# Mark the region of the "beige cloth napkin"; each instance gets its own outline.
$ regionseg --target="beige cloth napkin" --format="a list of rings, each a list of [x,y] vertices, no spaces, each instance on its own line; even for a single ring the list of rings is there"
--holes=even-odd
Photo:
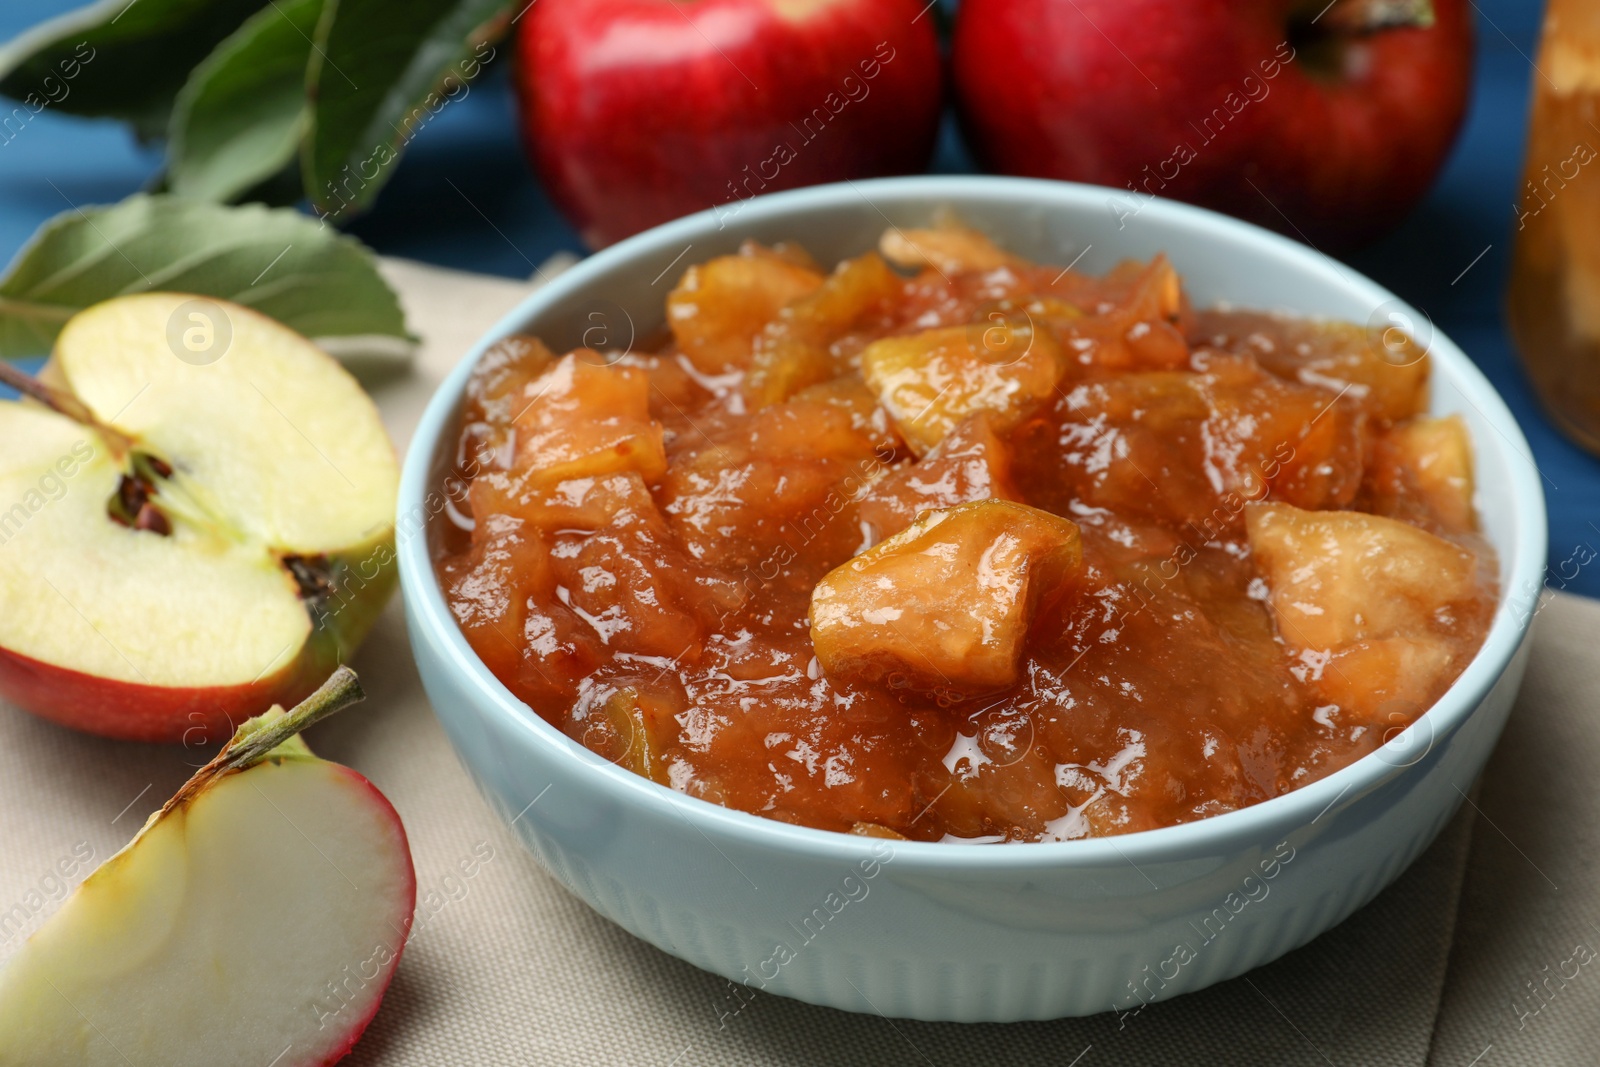
[[[397,603],[391,606],[355,662],[370,694],[369,705],[314,728],[311,746],[364,772],[392,799],[407,825],[418,872],[419,900],[414,933],[388,998],[348,1063],[360,1065],[693,1064],[877,1064],[1038,1063],[1069,1067],[1156,1063],[1436,1065],[1442,1067],[1600,1063],[1600,720],[1596,714],[1600,603],[1554,594],[1537,620],[1528,682],[1478,795],[1396,885],[1341,926],[1280,961],[1221,986],[1148,1009],[1121,1023],[1115,1016],[1013,1025],[940,1025],[852,1015],[760,994],[738,1013],[723,980],[677,961],[600,919],[538,868],[479,798],[429,710],[409,655]],[[204,754],[85,738],[0,706],[0,957],[10,954],[72,884],[114,851],[183,780]],[[424,343],[414,367],[365,376],[402,449],[432,389],[479,335],[529,290],[526,285],[388,260],[384,265]]]

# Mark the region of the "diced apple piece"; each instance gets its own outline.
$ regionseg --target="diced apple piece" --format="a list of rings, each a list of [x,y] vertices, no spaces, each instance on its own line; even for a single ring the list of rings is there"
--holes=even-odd
[[[1273,606],[1287,623],[1284,640],[1302,647],[1325,649],[1368,638],[1434,633],[1436,612],[1440,608],[1473,598],[1478,563],[1469,552],[1407,523],[1365,513],[1342,511],[1306,511],[1284,504],[1259,504],[1246,507],[1250,547],[1270,588]]]
[[[1252,499],[1259,499],[1262,480],[1271,485],[1273,500],[1309,509],[1343,508],[1350,505],[1359,490],[1362,461],[1367,448],[1367,414],[1355,403],[1314,388],[1287,382],[1266,372],[1246,358],[1217,355],[1208,361],[1209,372],[1202,380],[1212,411],[1199,436],[1202,470],[1215,470],[1229,488]]]
[[[811,603],[811,633],[817,657],[830,677],[936,692],[953,698],[1012,685],[1018,678],[1025,637],[1037,610],[1082,568],[1082,552],[1077,525],[1052,514],[1008,501],[990,500],[927,512],[914,525],[833,570],[815,586]]]
[[[538,478],[538,471],[485,472],[472,482],[470,493],[474,515],[510,515],[526,520],[534,529],[547,533],[566,531],[593,531],[602,528],[621,512],[628,511],[646,515],[656,511],[648,487],[636,471],[568,479],[550,484]],[[475,540],[482,531],[474,529]]]
[[[795,555],[794,545],[811,543],[835,525],[851,500],[884,465],[886,452],[877,452],[870,426],[857,428],[858,410],[810,390],[787,402],[767,407],[733,431],[677,453],[661,485],[662,508],[678,537],[696,559],[727,566],[749,565]]]
[[[688,413],[702,407],[714,393],[706,377],[681,353],[676,351],[669,345],[661,352],[655,353],[632,351],[612,360],[616,365],[640,370],[646,374],[650,383],[650,410],[652,417],[663,424],[666,440],[670,442],[677,433],[693,432],[693,422]]]
[[[1050,416],[1028,425],[1015,448],[1017,480],[1027,499],[1061,512],[1073,501],[1184,527],[1206,539],[1243,534],[1243,503],[1266,498],[1309,508],[1348,507],[1358,491],[1367,424],[1362,411],[1317,389],[1285,382],[1261,370],[1249,358],[1214,352],[1206,373],[1171,371],[1138,372],[1085,380],[1064,389]]]
[[[748,365],[756,338],[785,305],[816,290],[823,283],[823,274],[751,244],[737,254],[721,256],[689,268],[666,301],[667,320],[679,347],[698,370],[712,375]]]
[[[582,677],[595,668],[600,658],[600,646],[590,627],[574,612],[554,600],[549,545],[523,520],[507,515],[490,515],[480,520],[469,552],[443,562],[439,577],[464,636],[485,664],[529,705],[540,711],[570,703],[573,687],[557,680]]]
[[[529,383],[548,370],[557,358],[540,338],[531,335],[513,334],[492,344],[475,365],[465,387],[469,415],[482,418],[501,416],[497,421],[509,426],[518,409],[515,405]]]
[[[1052,295],[1033,300],[1024,307],[1034,321],[1054,327],[1068,349],[1071,362],[1082,368],[1115,373],[1146,370],[1177,370],[1189,367],[1191,352],[1184,332],[1192,315],[1182,292],[1179,276],[1166,258],[1159,255],[1148,262],[1124,261],[1103,278],[1094,278],[1063,271],[1051,277],[1048,267],[1035,270],[1036,285]],[[1088,314],[1072,314],[1071,309],[1081,309]]]
[[[1297,665],[1293,671],[1312,683],[1325,700],[1350,709],[1382,727],[1404,724],[1435,700],[1439,682],[1451,676],[1458,665],[1456,650],[1450,643],[1433,638],[1393,637],[1358,641],[1331,652],[1325,664],[1310,656]]]
[[[936,228],[888,229],[880,237],[879,250],[886,259],[898,266],[909,268],[930,267],[945,275],[971,271],[987,271],[1024,262],[1007,253],[981,232],[947,221]]]
[[[1105,297],[1119,305],[1113,313],[1129,323],[1135,322],[1176,321],[1183,309],[1181,278],[1165,255],[1159,254],[1147,263],[1131,260],[1121,262],[1099,282]]]
[[[635,515],[621,514],[595,534],[559,540],[550,558],[557,583],[556,595],[591,627],[600,642],[615,652],[695,659],[705,630],[696,611],[714,615],[717,608],[692,585],[691,565],[668,535],[665,523],[653,515],[643,522]]]
[[[596,353],[581,359],[581,353],[569,353],[527,387],[526,408],[515,417],[517,465],[531,471],[532,484],[551,485],[564,480],[633,470],[648,480],[660,477],[666,467],[662,427],[649,416],[649,379],[644,372],[634,368],[605,364]]]
[[[779,259],[792,265],[811,270],[821,275],[826,273],[808,250],[798,242],[782,240],[776,242],[769,246],[764,246],[748,239],[741,247],[741,251],[756,251]]]
[[[510,465],[514,418],[524,406],[527,387],[556,361],[556,357],[538,338],[525,335],[512,335],[492,345],[479,360],[468,380],[462,416],[464,430],[463,445],[470,439],[472,444],[461,449],[457,457],[457,466],[471,470],[483,465],[502,469]]]
[[[446,562],[441,575],[455,616],[470,643],[493,646],[496,631],[513,658],[522,651],[522,626],[527,611],[528,595],[549,585],[548,547],[517,518],[492,514],[479,524],[477,541],[469,552]]]
[[[556,484],[539,500],[531,518],[541,528],[554,531],[593,531],[602,528],[625,512],[648,520],[657,513],[647,485],[636,471],[603,476],[571,479]]]
[[[1375,718],[1388,711],[1396,678],[1403,678],[1410,692],[1434,694],[1457,663],[1452,627],[1472,611],[1479,594],[1476,558],[1455,545],[1404,522],[1359,512],[1306,511],[1284,504],[1260,504],[1247,507],[1248,543],[1265,580],[1280,632],[1304,679],[1357,714]]]
[[[847,374],[821,384],[810,386],[795,394],[790,403],[798,407],[817,405],[847,413],[854,431],[870,442],[874,451],[885,457],[901,449],[904,443],[893,421],[879,403],[876,395],[857,374]]]
[[[804,388],[836,377],[841,369],[830,345],[887,302],[904,284],[877,253],[868,254],[844,261],[816,290],[784,307],[775,320],[769,323],[756,343],[749,386],[754,400],[762,405],[780,402]]]
[[[1361,403],[1370,414],[1384,421],[1399,421],[1419,414],[1426,407],[1429,361],[1424,349],[1396,326],[1379,332],[1350,322],[1303,320],[1252,312],[1207,312],[1200,314],[1190,336],[1200,342],[1252,355],[1264,368],[1280,377],[1345,395]]]
[[[1420,418],[1398,425],[1378,437],[1365,485],[1375,512],[1407,520],[1428,521],[1447,531],[1462,532],[1474,529],[1476,521],[1472,503],[1474,484],[1470,438],[1464,422],[1456,415],[1440,418]]]
[[[1082,306],[1054,296],[1044,295],[1034,295],[1026,300],[1021,309],[1036,323],[1042,322],[1060,329],[1065,329],[1085,319],[1088,314]]]
[[[1444,522],[1458,529],[1470,529],[1475,525],[1472,503],[1474,485],[1471,441],[1465,423],[1458,415],[1435,419],[1420,419],[1395,429],[1389,437],[1428,503]]]
[[[1188,313],[1178,274],[1166,258],[1159,255],[1147,263],[1129,260],[1120,264],[1102,280],[1069,275],[1052,279],[1045,285],[1076,305],[1094,313],[1074,319],[1052,312],[1050,304],[1042,301],[1037,312],[1032,304],[1027,309],[1036,320],[1056,325],[1069,346],[1074,363],[1104,371],[1177,370],[1189,365],[1190,349],[1183,332]]]
[[[942,328],[882,339],[868,346],[861,354],[862,373],[896,423],[908,444],[918,455],[926,455],[962,419],[978,411],[988,411],[1001,431],[1015,425],[1054,393],[1065,366],[1060,348],[1048,330],[1035,330],[1024,324],[1007,322],[999,325],[978,324]]]
[[[876,482],[860,501],[859,520],[871,526],[876,540],[900,533],[925,511],[989,499],[1015,499],[1018,494],[1009,481],[1009,456],[986,413],[978,413],[958,424],[923,460],[895,469]]]
[[[1129,357],[1129,366],[1134,368],[1181,369],[1189,364],[1191,351],[1181,332],[1169,322],[1137,321],[1125,331],[1122,338],[1122,345]]]
[[[636,774],[664,785],[668,785],[666,750],[676,740],[678,729],[673,710],[658,700],[642,696],[636,687],[630,686],[613,691],[597,708],[590,708],[575,715],[572,727],[586,747]]]

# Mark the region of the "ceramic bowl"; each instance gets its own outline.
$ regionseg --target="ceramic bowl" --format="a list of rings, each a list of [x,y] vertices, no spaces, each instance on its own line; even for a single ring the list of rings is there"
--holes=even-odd
[[[1526,637],[1545,569],[1545,515],[1540,483],[1527,444],[1503,402],[1469,359],[1420,314],[1371,281],[1305,246],[1214,212],[1102,188],[996,177],[914,177],[816,187],[740,201],[655,228],[586,259],[529,297],[490,332],[443,383],[425,412],[405,464],[400,497],[400,573],[414,654],[437,716],[485,797],[550,873],[601,914],[665,951],[745,986],[841,1009],[931,1020],[1020,1020],[1130,1010],[1247,972],[1307,942],[1360,908],[1416,859],[1456,810],[1498,739],[1526,662]],[[585,343],[624,346],[661,325],[663,299],[686,264],[734,250],[742,240],[798,239],[824,264],[869,248],[887,225],[926,225],[935,208],[946,205],[1020,255],[1100,273],[1125,257],[1170,256],[1198,307],[1224,302],[1407,329],[1432,355],[1431,411],[1464,417],[1476,451],[1479,513],[1500,560],[1501,604],[1482,649],[1436,706],[1378,751],[1291,794],[1194,823],[1110,838],[999,847],[874,840],[778,823],[678,794],[599,758],[532,713],[485,668],[459,632],[435,578],[422,525],[439,507],[465,383],[476,359],[491,342],[517,330],[541,335],[557,352]],[[744,993],[725,998],[731,1013]]]

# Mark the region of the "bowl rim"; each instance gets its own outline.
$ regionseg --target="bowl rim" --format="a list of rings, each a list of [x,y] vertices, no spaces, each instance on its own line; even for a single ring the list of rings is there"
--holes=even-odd
[[[877,839],[785,823],[682,794],[607,761],[562,733],[511,693],[471,650],[445,601],[430,560],[427,531],[424,527],[396,540],[404,609],[431,636],[491,712],[574,774],[587,775],[621,805],[635,804],[751,848],[796,851],[849,864],[877,845],[892,844],[895,868],[982,871],[1133,864],[1216,855],[1311,824],[1346,797],[1357,798],[1404,774],[1428,754],[1407,763],[1388,763],[1381,748],[1312,783],[1244,808],[1185,823],[1121,835],[990,847],[961,847],[960,843]],[[1539,472],[1516,420],[1482,372],[1449,338],[1435,328],[1428,346],[1436,374],[1443,373],[1502,439],[1499,449],[1510,472],[1516,556],[1501,558],[1502,582],[1493,622],[1478,652],[1439,700],[1389,743],[1401,749],[1426,733],[1428,745],[1460,728],[1478,708],[1522,647],[1535,610],[1511,611],[1518,590],[1541,589],[1547,554],[1546,514]],[[592,254],[529,294],[485,333],[437,387],[417,425],[405,456],[399,492],[397,533],[408,515],[428,520],[429,483],[442,430],[453,421],[470,371],[490,344],[519,329],[543,307],[576,293],[615,266],[664,250],[668,255],[707,230],[723,229],[715,207],[663,224]],[[1098,208],[1118,189],[1049,180],[973,175],[922,175],[811,186],[742,200],[737,212],[749,221],[793,217],[879,194],[955,204],[978,193],[1045,207]],[[1305,245],[1249,223],[1187,204],[1158,197],[1141,200],[1140,218],[1158,226],[1185,226],[1217,232],[1266,256],[1296,260],[1324,284],[1425,319],[1423,315],[1374,281]]]

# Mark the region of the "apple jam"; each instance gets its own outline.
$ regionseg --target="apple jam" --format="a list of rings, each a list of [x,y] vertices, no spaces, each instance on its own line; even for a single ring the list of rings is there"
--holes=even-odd
[[[1372,752],[1436,701],[1479,648],[1495,605],[1494,558],[1476,529],[1468,435],[1459,419],[1425,417],[1426,353],[1347,324],[1191,308],[1169,262],[1125,263],[1101,278],[1024,261],[949,222],[933,230],[887,232],[878,249],[824,271],[796,246],[754,246],[690,267],[666,299],[666,329],[645,351],[553,353],[533,337],[511,336],[486,354],[467,387],[452,504],[434,532],[437,574],[466,637],[491,670],[533,710],[595,753],[675,790],[766,817],[831,830],[926,840],[1036,841],[1122,833],[1186,822],[1286,793]]]

